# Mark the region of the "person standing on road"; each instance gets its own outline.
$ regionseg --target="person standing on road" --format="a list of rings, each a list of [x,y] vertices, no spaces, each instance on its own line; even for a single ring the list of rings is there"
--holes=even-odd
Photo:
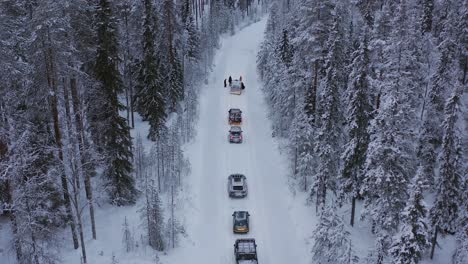
[[[229,82],[229,86],[231,86],[232,82],[232,78],[230,75],[228,81]]]
[[[224,87],[226,88],[227,85],[226,80],[225,78],[224,80]]]
[[[239,80],[242,82],[242,76],[240,76]]]

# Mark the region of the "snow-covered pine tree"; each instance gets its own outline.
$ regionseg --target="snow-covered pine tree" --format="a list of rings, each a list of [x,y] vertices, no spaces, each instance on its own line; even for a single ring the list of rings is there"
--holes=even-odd
[[[363,183],[361,187],[360,194],[365,196],[364,209],[361,215],[365,218],[369,218],[372,222],[372,231],[382,230],[393,231],[397,228],[399,223],[400,213],[404,207],[407,199],[407,192],[406,187],[408,183],[408,163],[409,157],[402,145],[402,134],[400,131],[404,121],[395,96],[389,95],[382,98],[382,105],[376,117],[371,123],[370,130],[371,138],[368,150],[365,168]]]
[[[463,192],[461,188],[462,181],[461,174],[461,165],[462,155],[457,122],[460,112],[460,101],[463,94],[463,86],[458,82],[456,87],[447,101],[445,108],[445,118],[443,126],[444,134],[442,141],[442,152],[439,171],[440,177],[436,190],[436,194],[434,204],[430,211],[431,222],[433,226],[433,233],[431,255],[432,258],[437,241],[438,233],[446,234],[447,233],[455,233],[457,229],[457,223],[459,215],[463,212],[461,200]]]
[[[93,123],[94,135],[105,157],[106,162],[103,174],[107,182],[106,187],[111,203],[118,205],[134,204],[137,194],[132,176],[132,153],[131,149],[132,145],[129,129],[125,119],[119,115],[119,110],[123,108],[122,104],[119,102],[118,95],[122,92],[123,88],[118,65],[119,60],[118,55],[118,43],[117,39],[118,35],[117,27],[111,4],[108,0],[100,0],[97,15],[98,24],[97,33],[98,46],[95,67],[95,76],[100,85],[96,90],[93,109],[95,112],[90,116]]]
[[[146,197],[145,202],[141,210],[141,217],[147,232],[148,244],[154,249],[160,251],[164,250],[163,226],[164,226],[163,212],[161,206],[161,201],[159,196],[159,192],[157,188],[152,180],[147,179],[145,195]]]
[[[279,47],[279,53],[281,57],[282,61],[288,68],[291,66],[292,60],[294,55],[293,48],[290,43],[288,32],[286,29],[283,29],[283,32]]]
[[[468,192],[464,191],[462,198],[461,212],[459,216],[459,221],[457,233],[457,245],[456,250],[454,254],[453,259],[454,264],[462,264],[468,262]],[[463,179],[462,190],[467,190],[468,186],[468,177],[466,172]]]
[[[314,263],[331,263],[342,264],[359,263],[359,259],[355,254],[351,246],[351,240],[349,231],[347,231],[343,220],[337,213],[337,208],[334,206],[326,205],[320,214],[319,222],[314,231],[312,237],[314,241],[312,248],[312,259]]]
[[[128,126],[134,129],[135,123],[134,115],[135,107],[134,103],[135,99],[135,87],[137,84],[138,58],[141,58],[140,47],[142,32],[139,27],[142,14],[142,8],[143,4],[139,1],[127,0],[121,0],[116,3],[116,13],[119,18],[119,32],[121,32],[119,42],[121,57],[122,78],[125,91],[126,117]]]
[[[454,75],[457,71],[455,69],[455,62],[457,37],[454,31],[454,25],[458,19],[453,5],[447,9],[448,15],[441,22],[443,28],[440,34],[442,39],[438,46],[438,60],[435,72],[431,77],[427,93],[427,101],[425,105],[426,110],[424,114],[422,130],[420,138],[420,144],[419,155],[429,180],[431,184],[435,187],[435,168],[437,165],[437,156],[439,155],[442,142],[443,132],[442,124],[443,122],[444,103],[448,92],[454,89],[455,82],[457,77]]]
[[[357,6],[368,27],[371,28],[373,27],[375,19],[375,13],[377,9],[381,6],[382,2],[382,0],[373,1],[365,0],[357,0],[356,2],[356,6]]]
[[[63,201],[61,197],[59,179],[62,172],[62,165],[49,146],[53,145],[54,138],[49,129],[46,121],[48,117],[46,111],[38,111],[31,105],[24,105],[24,109],[16,109],[8,119],[9,130],[8,141],[10,143],[8,155],[1,163],[0,171],[1,175],[7,175],[10,203],[8,207],[13,230],[12,242],[15,248],[18,263],[58,263],[57,244],[55,233],[57,228],[66,224],[67,217],[63,209]],[[30,103],[39,98],[34,92],[29,94],[35,96],[30,98]]]
[[[340,98],[340,94],[346,90],[347,83],[346,54],[346,35],[344,21],[346,14],[345,10],[339,3],[334,10],[334,22],[327,43],[328,51],[325,68],[326,73],[321,85],[321,91],[319,104],[320,106],[319,131],[317,136],[316,147],[319,160],[317,172],[315,179],[317,187],[315,191],[317,196],[316,203],[316,209],[325,205],[327,190],[336,191],[336,179],[338,175],[341,145],[343,140],[343,129],[342,125],[344,120]]]
[[[143,25],[144,28],[142,44],[143,50],[143,58],[139,65],[139,72],[137,90],[135,97],[135,101],[136,109],[143,119],[144,120],[149,122],[150,126],[148,138],[155,142],[160,135],[161,128],[164,124],[166,119],[166,102],[164,98],[165,93],[164,89],[164,85],[161,77],[162,73],[161,62],[158,58],[155,45],[156,40],[154,35],[156,31],[158,31],[156,23],[158,21],[156,15],[152,0],[144,0],[144,13],[145,15]]]
[[[316,166],[314,156],[313,141],[315,129],[312,125],[312,121],[305,111],[305,104],[303,99],[299,99],[295,110],[294,119],[292,122],[289,137],[293,159],[293,177],[300,182],[301,187],[306,193],[314,183],[310,180],[314,174]]]
[[[423,200],[423,191],[425,188],[424,178],[421,174],[422,170],[419,170],[414,179],[409,189],[410,196],[406,206],[402,212],[402,218],[398,233],[392,238],[393,242],[390,249],[390,252],[393,257],[393,263],[400,264],[416,264],[421,260],[423,253],[429,248],[429,239],[428,224],[426,221],[426,215],[427,211],[426,206]]]
[[[384,264],[390,263],[386,260],[386,256],[388,253],[389,247],[389,243],[390,239],[387,234],[382,233],[384,234],[379,234],[376,239],[374,248],[370,250],[368,256],[364,259],[364,263],[369,264]]]
[[[333,12],[334,6],[332,1],[327,0],[323,1],[309,0],[295,3],[289,17],[293,20],[289,29],[291,37],[291,44],[294,48],[295,57],[293,61],[294,69],[291,71],[298,75],[295,79],[302,88],[308,91],[307,95],[310,105],[309,115],[317,115],[317,107],[316,103],[318,92],[318,85],[324,74],[325,61],[327,54],[327,42],[333,23]]]
[[[434,4],[434,0],[423,0],[421,4],[422,6],[422,11],[423,9],[421,20],[421,31],[424,33],[429,33],[432,31],[433,15]]]
[[[134,151],[134,160],[135,175],[136,179],[140,185],[143,183],[146,176],[147,171],[147,156],[144,148],[143,141],[143,140],[140,134],[138,132],[136,139]]]
[[[171,112],[175,112],[177,107],[176,107],[180,100],[183,99],[184,94],[183,79],[183,70],[179,56],[181,28],[176,11],[174,0],[163,0],[161,7],[161,33],[162,39],[160,49],[161,47],[162,66],[164,75],[164,79],[163,83],[165,88],[164,92],[166,96],[167,106]]]
[[[131,233],[129,224],[127,220],[127,217],[125,217],[124,222],[122,226],[122,231],[123,235],[122,240],[124,248],[127,253],[134,250],[134,238],[132,233]]]
[[[410,19],[407,3],[402,1],[394,4],[392,8],[394,15],[390,22],[392,26],[388,41],[383,48],[383,57],[386,62],[384,66],[385,70],[378,84],[382,94],[377,115],[370,128],[371,138],[366,163],[365,176],[361,193],[365,196],[365,209],[362,216],[368,214],[373,224],[373,231],[383,230],[391,235],[399,225],[400,213],[404,207],[407,199],[407,188],[409,180],[409,175],[415,175],[415,166],[413,144],[413,135],[410,124],[416,119],[411,100],[414,96],[418,85],[414,75],[406,72],[417,72],[415,65],[415,58],[411,52],[413,48],[410,30],[407,25]]]
[[[355,52],[350,75],[348,95],[349,101],[347,114],[348,142],[344,147],[344,151],[342,156],[343,162],[343,167],[340,176],[339,188],[341,198],[347,197],[351,198],[351,216],[350,223],[353,227],[355,214],[356,200],[359,196],[359,192],[363,179],[363,168],[365,163],[369,141],[369,135],[367,130],[371,117],[371,107],[369,99],[370,84],[368,38],[368,29],[364,28],[363,34],[360,46]]]

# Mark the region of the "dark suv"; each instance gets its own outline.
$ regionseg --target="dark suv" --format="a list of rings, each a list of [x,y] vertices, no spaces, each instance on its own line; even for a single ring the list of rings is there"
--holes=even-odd
[[[228,139],[230,143],[242,143],[243,139],[242,134],[242,130],[240,126],[231,126],[231,130],[230,128],[229,133]]]
[[[233,232],[236,233],[244,233],[244,234],[249,232],[249,213],[246,211],[235,211],[232,216],[233,216]]]

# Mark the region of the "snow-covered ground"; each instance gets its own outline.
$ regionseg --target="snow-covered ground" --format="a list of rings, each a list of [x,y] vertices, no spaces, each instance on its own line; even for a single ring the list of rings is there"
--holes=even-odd
[[[182,246],[178,253],[168,257],[168,263],[235,263],[233,252],[233,245],[236,238],[251,237],[256,238],[259,262],[274,264],[294,263],[298,264],[307,263],[308,248],[306,241],[314,225],[314,221],[310,208],[306,208],[302,202],[294,200],[287,186],[287,162],[280,154],[276,144],[271,135],[270,122],[267,118],[267,108],[263,99],[256,70],[256,56],[264,31],[266,19],[259,22],[245,28],[235,35],[224,39],[215,59],[215,67],[210,77],[208,86],[202,90],[200,101],[200,117],[195,141],[188,148],[187,153],[192,166],[192,173],[189,180],[192,191],[194,208],[188,212],[186,224],[191,243]],[[229,144],[227,139],[229,127],[227,120],[227,113],[230,107],[239,108],[243,111],[243,124],[244,142],[240,144]],[[250,193],[243,199],[229,199],[227,192],[227,176],[233,173],[242,173],[246,175]],[[251,216],[251,231],[246,235],[233,235],[232,230],[232,213],[237,210],[248,210]],[[229,94],[228,89],[223,87],[223,80],[230,75],[234,78],[241,76],[246,86],[245,92],[239,96]]]
[[[310,247],[309,240],[317,221],[314,209],[305,205],[306,198],[304,192],[293,195],[288,186],[287,180],[289,167],[285,156],[281,155],[276,140],[272,138],[270,121],[267,117],[267,109],[260,87],[260,82],[256,70],[256,55],[263,36],[266,19],[246,27],[233,36],[223,38],[215,59],[213,70],[208,77],[208,84],[201,89],[199,120],[197,126],[197,135],[192,143],[186,146],[186,155],[190,160],[192,172],[184,182],[184,190],[179,198],[182,202],[176,210],[176,215],[183,221],[187,234],[181,240],[175,250],[170,249],[160,256],[162,263],[173,264],[234,264],[233,244],[236,238],[247,237],[257,239],[259,263],[278,264],[303,264],[310,263]],[[92,241],[89,237],[89,226],[86,226],[88,262],[95,264],[110,264],[114,254],[119,264],[137,264],[154,263],[155,252],[151,249],[142,247],[129,253],[125,253],[122,243],[122,223],[126,216],[138,242],[143,231],[137,211],[139,206],[127,207],[115,207],[104,204],[97,208],[97,225],[98,241]],[[227,120],[227,112],[231,107],[240,108],[243,112],[244,144],[229,144],[227,138],[229,127]],[[358,221],[356,228],[351,230],[354,247],[359,256],[364,259],[373,243],[373,239],[365,222]],[[246,175],[249,187],[249,195],[243,199],[229,199],[227,192],[227,176],[233,173],[242,173]],[[11,233],[6,218],[0,222],[0,249],[0,264],[14,263],[13,252],[8,250]],[[251,216],[250,232],[246,235],[233,235],[232,230],[232,213],[236,210],[248,210]],[[449,258],[453,248],[453,236],[439,241],[443,249],[437,249],[435,258],[432,262],[425,259],[423,263],[449,263]],[[230,75],[234,78],[242,77],[247,89],[241,96],[231,95],[227,89],[223,87],[223,80]],[[80,264],[80,251],[71,249],[69,238],[64,238],[63,263],[72,264]],[[146,123],[137,122],[137,128],[131,133],[135,137],[138,130],[144,137],[148,128]],[[148,147],[152,142],[144,141]],[[83,221],[87,224],[87,215]]]

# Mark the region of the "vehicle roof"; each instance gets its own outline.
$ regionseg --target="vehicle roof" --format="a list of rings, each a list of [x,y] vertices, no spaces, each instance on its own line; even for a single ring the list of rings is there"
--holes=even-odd
[[[240,109],[236,108],[232,108],[228,111],[231,113],[241,113],[242,111]]]
[[[231,88],[240,88],[241,86],[241,82],[238,80],[234,80],[231,85]]]
[[[232,174],[228,177],[233,178],[246,178],[243,174],[237,173],[233,174]]]
[[[247,253],[247,254],[256,252],[256,247],[255,240],[253,239],[237,239],[236,242],[239,254],[240,253]]]
[[[239,126],[231,126],[230,131],[231,132],[242,132],[242,128]]]
[[[248,212],[246,211],[235,211],[234,214],[235,219],[238,220],[246,220],[247,218]]]
[[[232,180],[232,184],[235,186],[243,186],[244,184],[244,180],[241,178],[233,178]]]

